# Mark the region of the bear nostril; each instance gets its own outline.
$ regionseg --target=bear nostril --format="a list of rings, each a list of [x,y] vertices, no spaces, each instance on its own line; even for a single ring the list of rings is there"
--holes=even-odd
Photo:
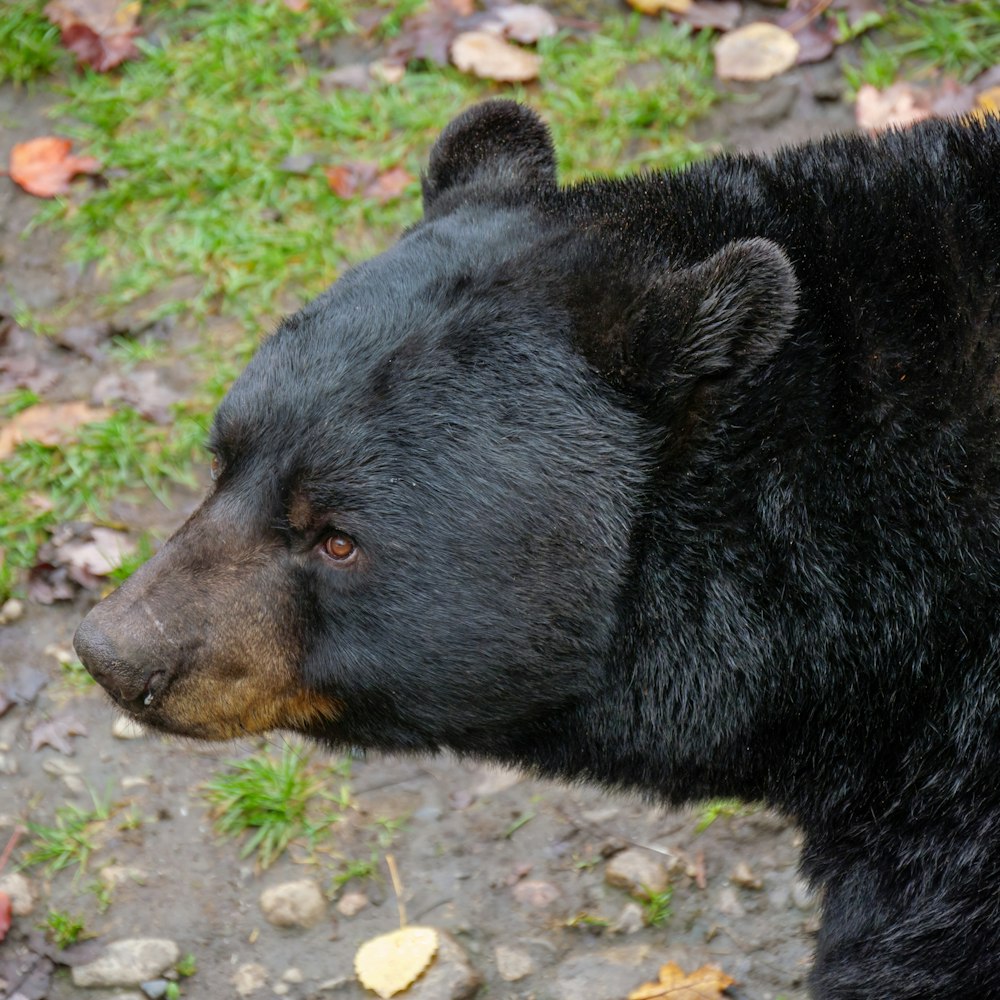
[[[150,707],[165,685],[167,677],[165,670],[156,670],[150,676],[145,689],[145,694],[142,703],[144,707]]]

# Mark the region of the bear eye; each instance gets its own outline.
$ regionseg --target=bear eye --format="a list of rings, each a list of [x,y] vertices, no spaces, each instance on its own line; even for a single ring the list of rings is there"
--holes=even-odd
[[[340,533],[336,533],[325,539],[321,546],[325,555],[340,566],[348,565],[357,560],[358,551],[354,541],[347,535]]]

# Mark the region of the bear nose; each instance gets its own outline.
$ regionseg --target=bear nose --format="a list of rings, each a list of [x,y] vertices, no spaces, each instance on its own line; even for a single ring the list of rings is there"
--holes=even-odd
[[[74,636],[73,645],[82,663],[98,683],[122,705],[134,711],[140,711],[150,690],[162,677],[163,671],[143,668],[122,651],[120,643],[95,621],[93,612],[79,624]]]

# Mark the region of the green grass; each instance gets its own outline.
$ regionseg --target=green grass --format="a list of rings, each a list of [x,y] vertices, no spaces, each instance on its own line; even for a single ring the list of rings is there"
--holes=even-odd
[[[673,888],[669,886],[660,892],[654,892],[646,889],[639,901],[643,909],[643,917],[647,926],[654,927],[659,927],[666,923],[672,912],[671,905],[673,892]]]
[[[41,928],[48,933],[56,947],[60,949],[65,949],[76,943],[84,933],[84,922],[82,917],[75,917],[65,912],[52,910],[48,913],[45,921]]]
[[[91,855],[98,845],[96,839],[111,815],[111,802],[102,800],[91,790],[92,808],[85,809],[71,803],[58,808],[55,813],[55,823],[50,826],[28,821],[29,846],[22,860],[23,867],[43,866],[46,874],[50,875],[76,864],[79,874],[84,871]]]
[[[749,815],[759,810],[759,805],[746,803],[738,799],[716,799],[703,803],[700,808],[699,816],[695,826],[695,833],[701,833],[708,829],[717,819]]]
[[[331,799],[323,792],[324,780],[330,774],[320,775],[311,768],[309,756],[290,746],[285,746],[279,754],[264,751],[241,760],[229,761],[227,771],[205,784],[204,793],[215,814],[217,831],[225,837],[245,837],[240,853],[242,858],[256,853],[259,865],[266,869],[281,855],[292,841],[300,837],[312,838],[338,817],[328,812],[316,820],[311,806]]]
[[[110,501],[126,496],[151,492],[166,502],[168,484],[179,482],[194,486],[193,463],[201,460],[207,416],[192,407],[180,409],[172,428],[153,425],[131,409],[118,410],[107,419],[80,427],[72,441],[55,447],[35,442],[23,442],[12,456],[0,463],[0,507],[6,515],[0,520],[0,548],[6,556],[0,567],[0,595],[11,590],[18,572],[31,566],[48,530],[59,523],[81,517],[99,521],[107,517]]]
[[[420,214],[418,176],[437,133],[449,119],[476,100],[501,95],[527,100],[551,121],[565,179],[682,164],[700,155],[683,130],[714,101],[709,40],[663,22],[609,16],[598,32],[558,36],[540,43],[544,69],[539,83],[510,88],[466,76],[449,67],[411,67],[397,85],[375,84],[370,92],[325,89],[316,47],[355,32],[355,15],[372,6],[357,0],[313,0],[305,14],[289,11],[281,0],[227,5],[176,0],[143,9],[147,30],[142,56],[105,75],[85,70],[67,78],[60,127],[76,140],[78,150],[103,161],[109,182],[42,206],[32,225],[59,225],[69,236],[69,253],[96,262],[107,292],[103,307],[112,312],[127,307],[146,317],[182,312],[188,325],[222,314],[246,330],[243,343],[224,349],[205,341],[189,355],[202,383],[195,399],[179,410],[174,427],[155,427],[128,409],[79,431],[72,443],[53,448],[27,442],[0,466],[0,597],[12,590],[53,525],[78,516],[101,521],[113,499],[132,488],[165,495],[171,482],[191,482],[209,412],[275,318],[326,288],[345,266],[378,252]],[[401,198],[384,203],[361,196],[341,200],[330,189],[323,168],[352,161],[406,169],[414,179]],[[119,339],[108,350],[123,367],[169,356],[169,343]],[[18,1],[1,29],[52,40],[39,6]],[[390,38],[420,4],[415,0],[380,0],[387,13],[376,35]],[[0,415],[10,415],[38,400],[19,391],[0,400]],[[313,155],[314,167],[301,177],[280,169],[287,156]],[[18,315],[34,329],[56,329],[67,317]],[[641,82],[632,82],[633,67],[642,68]]]
[[[419,215],[418,176],[433,138],[448,119],[471,102],[501,92],[499,87],[441,67],[409,71],[398,85],[375,86],[370,93],[323,88],[323,67],[312,64],[299,43],[305,27],[323,24],[328,35],[350,32],[352,4],[331,2],[315,5],[305,21],[277,1],[259,4],[213,5],[189,10],[183,23],[162,27],[163,44],[123,68],[120,79],[88,73],[75,86],[64,110],[81,125],[75,130],[81,146],[116,172],[113,181],[64,219],[82,255],[106,261],[118,298],[138,298],[183,275],[198,275],[204,284],[189,306],[197,310],[233,310],[251,323],[273,311],[275,301],[301,301],[317,293],[348,263],[371,254]],[[637,18],[609,21],[600,33],[578,39],[561,36],[543,43],[544,77],[539,85],[502,91],[530,101],[551,117],[565,168],[576,177],[586,171],[621,172],[638,162],[673,166],[697,154],[678,131],[712,102],[708,42],[665,24],[640,36]],[[331,192],[322,167],[354,160],[371,161],[383,169],[402,165],[415,179],[403,198],[383,204],[363,197],[341,200]],[[629,83],[622,71],[634,63],[656,63],[661,77],[644,87]],[[279,166],[288,156],[314,154],[316,166],[305,176],[288,175]]]
[[[844,71],[850,85],[855,89],[865,82],[883,90],[898,79],[943,76],[966,82],[1000,62],[1000,6],[992,0],[966,0],[959,2],[936,1],[931,3],[899,3],[891,7],[879,32],[862,40],[860,63],[856,66],[845,64]]]
[[[60,30],[45,18],[42,12],[44,3],[39,0],[5,0],[0,12],[0,84],[10,81],[17,85],[21,84],[52,71],[60,57]]]

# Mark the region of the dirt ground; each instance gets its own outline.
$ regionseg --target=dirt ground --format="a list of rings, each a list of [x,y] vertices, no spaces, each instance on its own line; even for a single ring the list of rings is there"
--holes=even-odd
[[[27,706],[17,705],[0,719],[0,848],[23,819],[52,824],[56,808],[68,802],[90,807],[87,786],[114,798],[117,816],[139,815],[142,823],[109,822],[83,875],[69,869],[47,879],[38,867],[25,872],[36,895],[30,915],[19,916],[0,952],[8,970],[30,958],[29,937],[53,909],[79,915],[101,942],[134,937],[167,937],[197,960],[197,974],[183,982],[183,996],[216,1000],[238,996],[256,971],[259,986],[250,996],[326,997],[348,1000],[369,996],[353,978],[353,955],[362,941],[398,926],[396,899],[381,864],[379,876],[334,887],[331,880],[345,860],[392,853],[401,876],[409,920],[449,931],[482,982],[478,996],[508,1000],[621,1000],[671,958],[687,969],[714,963],[737,981],[730,994],[746,1000],[802,1000],[817,920],[815,902],[797,877],[798,833],[788,822],[765,812],[722,817],[698,833],[699,811],[675,812],[599,790],[542,783],[450,759],[367,759],[354,761],[350,778],[352,804],[314,858],[295,850],[262,873],[215,833],[200,784],[221,769],[223,760],[259,749],[251,744],[214,748],[146,736],[125,741],[112,736],[113,716],[99,690],[67,687],[51,647],[66,647],[88,604],[84,600],[46,607],[26,601],[23,618],[0,628],[0,676],[12,679],[24,668],[44,672],[50,681]],[[764,150],[853,125],[850,107],[835,99],[837,72],[833,63],[800,70],[738,94],[697,127],[697,137],[731,148]],[[80,323],[96,308],[90,277],[64,259],[59,238],[43,228],[20,238],[37,204],[3,179],[0,183],[0,263],[26,303],[39,308],[70,301]],[[607,870],[620,850],[631,846],[671,871],[672,915],[659,927],[645,926],[629,891],[606,884]],[[312,877],[329,896],[321,922],[308,929],[274,927],[263,917],[258,898],[268,886]],[[44,114],[53,97],[42,88],[31,94],[0,89],[0,159],[20,139],[54,131]],[[38,721],[69,711],[87,733],[71,739],[72,757],[46,746],[32,752],[30,734]],[[151,500],[143,514],[146,524],[169,528],[194,506],[196,495],[179,491],[171,511]],[[46,993],[52,999],[142,995],[138,990],[79,990],[60,967]],[[100,366],[63,354],[64,390],[69,397],[100,373]],[[111,893],[111,905],[102,913],[91,886],[112,864],[136,870]],[[465,995],[448,986],[402,995],[429,998]]]

